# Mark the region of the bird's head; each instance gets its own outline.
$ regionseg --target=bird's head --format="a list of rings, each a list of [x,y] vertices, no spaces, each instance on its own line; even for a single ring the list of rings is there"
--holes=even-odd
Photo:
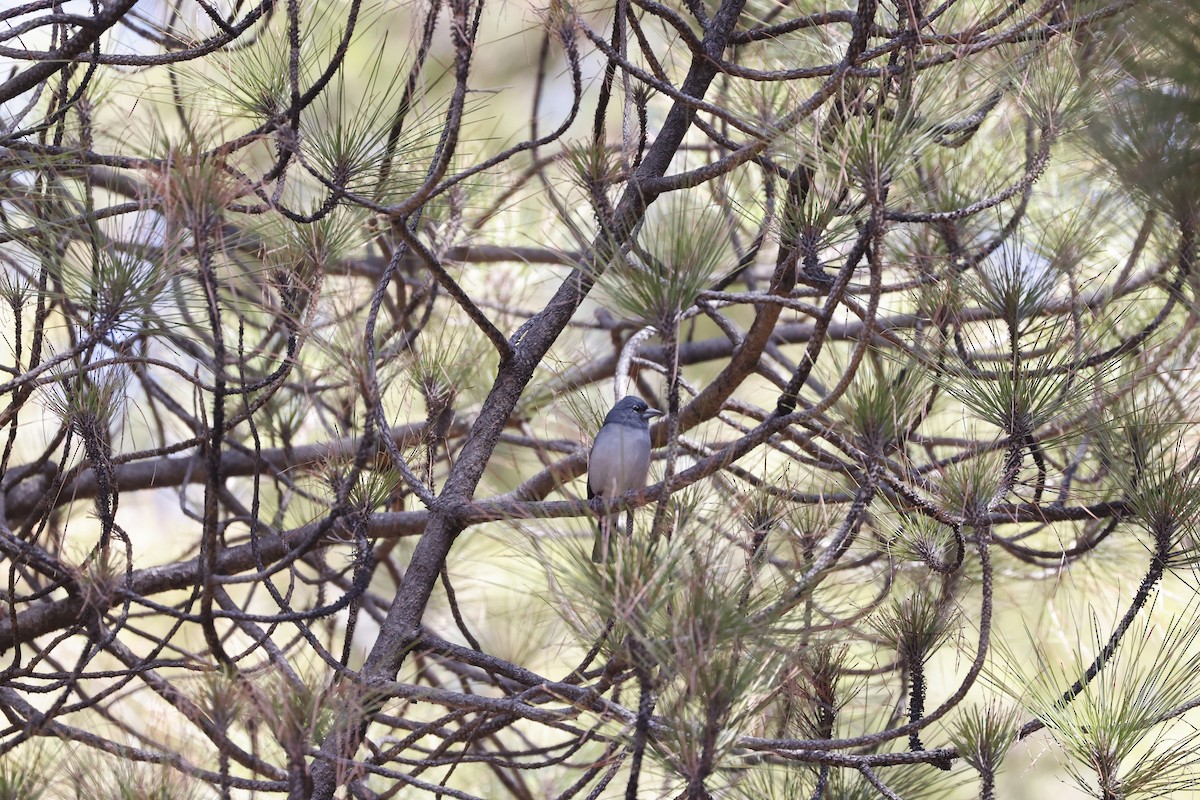
[[[605,418],[605,423],[612,422],[626,422],[631,421],[635,418],[645,424],[655,417],[663,416],[663,412],[648,405],[642,398],[630,395],[623,398],[617,403]]]

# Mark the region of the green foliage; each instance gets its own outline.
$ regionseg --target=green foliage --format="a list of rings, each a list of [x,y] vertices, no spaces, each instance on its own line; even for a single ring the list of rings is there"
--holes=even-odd
[[[1016,88],[1015,97],[1032,122],[1041,129],[1056,133],[1070,130],[1087,124],[1094,111],[1094,93],[1098,87],[1090,80],[1087,60],[1099,60],[1095,52],[1081,52],[1082,48],[1068,37],[1056,41],[1030,58],[1019,61],[1011,80]],[[1105,45],[1098,43],[1091,50]]]
[[[147,763],[129,759],[109,757],[93,752],[76,750],[77,762],[70,770],[68,781],[72,793],[65,795],[73,800],[84,800],[90,798],[106,798],[112,800],[206,800],[213,796],[205,785],[165,764]]]
[[[840,429],[851,432],[857,437],[859,446],[870,454],[884,454],[898,446],[907,436],[912,426],[922,413],[929,388],[923,371],[887,359],[869,358],[868,366],[856,372],[854,381],[834,406]]]
[[[906,514],[896,514],[895,536],[887,542],[887,552],[892,558],[902,562],[921,562],[927,564],[946,564],[952,557],[951,548],[954,542],[953,530],[943,523],[922,514],[914,512]],[[966,487],[946,499],[947,510],[951,510],[957,516],[974,504],[975,491],[980,487]],[[947,484],[943,480],[942,489],[947,490]]]
[[[748,589],[749,574],[736,552],[722,547],[697,547],[695,524],[680,526],[672,540],[647,542],[643,531],[630,540],[618,535],[613,554],[605,564],[593,564],[582,547],[570,546],[557,570],[563,613],[569,623],[595,637],[608,620],[614,624],[604,641],[611,668],[644,662],[654,679],[657,717],[668,723],[655,738],[653,755],[667,766],[680,763],[693,775],[706,759],[718,765],[739,761],[734,751],[739,736],[759,723],[768,704],[773,703],[778,684],[798,669],[771,629],[753,621],[764,600]]]
[[[965,762],[981,773],[994,774],[1015,742],[1019,727],[1019,708],[1015,706],[1005,706],[994,700],[984,704],[974,704],[959,708],[949,729],[950,743]]]
[[[755,768],[740,782],[731,788],[731,796],[745,800],[792,800],[799,797],[811,797],[818,783],[820,771],[816,766],[798,764],[794,765]],[[875,772],[885,785],[899,797],[926,798],[933,800],[957,796],[956,790],[963,782],[961,776],[922,766],[901,765],[877,768]],[[878,800],[880,793],[859,771],[851,768],[833,767],[828,770],[821,796],[830,800]]]
[[[0,619],[7,731],[0,736],[0,795],[168,798],[306,793],[319,797],[426,794],[433,796],[989,797],[1021,724],[1045,723],[1083,786],[1107,799],[1179,793],[1195,785],[1196,606],[1143,608],[1151,589],[1193,594],[1200,504],[1197,416],[1197,11],[1186,5],[823,2],[551,3],[524,16],[501,3],[297,3],[116,6],[28,2],[5,16],[12,68],[0,87],[0,552],[7,568]],[[630,510],[604,565],[588,559],[595,517],[580,506],[587,448],[616,387],[673,409],[655,435],[655,501]],[[1038,583],[1104,600],[1122,622],[1110,637],[1097,624],[1056,653],[1056,614]],[[975,675],[1005,657],[1005,631],[1024,623],[1038,643],[1034,658],[1014,657],[1002,688],[1025,705],[1018,715]],[[32,736],[78,738],[37,781]]]
[[[1023,442],[1025,437],[1060,419],[1081,414],[1091,397],[1095,381],[1093,374],[1077,372],[1073,367],[1077,360],[1074,353],[1054,351],[1038,357],[1019,357],[1016,361],[985,373],[962,373],[941,380],[946,392],[960,402],[981,420],[1000,429],[1018,442]]]
[[[847,119],[829,121],[837,141],[832,149],[834,153],[843,153],[849,176],[862,187],[868,200],[886,184],[897,182],[919,159],[923,151],[934,144],[934,136],[921,109],[938,108],[942,114],[952,115],[960,103],[952,88],[939,81],[922,80],[907,71],[877,82],[865,80],[847,81],[844,96]]]
[[[850,665],[849,647],[832,639],[812,639],[798,652],[779,701],[778,713],[789,734],[806,739],[824,739],[833,734],[842,711],[853,696],[852,682],[844,676]]]
[[[1128,37],[1114,57],[1126,71],[1123,81],[1110,93],[1106,114],[1098,115],[1092,129],[1092,140],[1097,151],[1123,183],[1145,202],[1179,221],[1194,225],[1198,209],[1194,187],[1200,171],[1200,98],[1196,97],[1200,82],[1195,66],[1200,21],[1192,4],[1185,2],[1167,2],[1157,5],[1153,12],[1132,18],[1121,33]]]
[[[46,745],[43,740],[34,742],[17,751],[10,751],[0,758],[0,800],[41,800],[48,797],[49,774],[54,756],[49,754]]]
[[[436,409],[443,404],[449,405],[461,394],[473,396],[478,394],[482,376],[494,371],[494,351],[476,327],[443,322],[437,332],[424,337],[420,346],[406,349],[395,366],[402,366],[401,377],[418,396],[426,399],[426,403]]]
[[[338,714],[363,707],[368,700],[354,688],[337,684],[322,686],[317,683],[324,680],[324,675],[286,675],[276,672],[267,672],[257,685],[255,713],[269,715],[264,719],[258,716],[244,718],[243,724],[249,726],[267,723],[273,726],[278,735],[278,740],[283,746],[298,747],[307,742],[322,742],[331,729]]]
[[[969,522],[981,518],[989,511],[1001,484],[1003,473],[1003,456],[999,451],[990,450],[949,464],[941,471],[937,488],[941,507],[947,512]]]
[[[301,320],[319,297],[325,277],[338,271],[342,263],[356,253],[361,245],[361,227],[364,221],[362,214],[340,210],[311,223],[301,223],[275,216],[264,218],[259,228],[254,232],[259,239],[258,268],[266,272],[278,287],[297,322]]]
[[[86,440],[103,441],[122,419],[126,401],[127,378],[119,367],[91,367],[79,359],[69,369],[64,370],[59,382],[51,385],[44,394],[47,407]]]
[[[923,664],[957,628],[958,617],[954,609],[948,608],[944,598],[935,596],[929,588],[921,586],[906,596],[895,599],[878,613],[873,622],[874,627],[887,642],[892,646],[906,663],[913,666]]]
[[[1027,332],[1035,317],[1042,312],[1054,297],[1060,282],[1060,276],[1051,264],[1030,250],[1022,242],[1015,242],[1001,247],[974,272],[977,280],[969,284],[969,290],[979,305],[1012,328],[1019,334]]]
[[[605,271],[599,287],[608,307],[621,312],[628,317],[654,326],[660,331],[667,331],[677,324],[683,311],[693,305],[701,292],[709,287],[722,269],[732,268],[728,223],[719,210],[700,192],[675,193],[656,204],[648,213],[638,232],[635,242],[628,250],[613,248],[619,253]]]
[[[321,178],[336,186],[368,195],[377,202],[394,202],[405,197],[419,186],[434,152],[437,139],[438,108],[425,110],[414,106],[415,98],[403,99],[405,83],[393,80],[391,71],[394,67],[385,63],[393,54],[385,41],[351,84],[344,70],[338,73],[332,85],[304,114],[300,131],[308,166]],[[403,118],[403,128],[396,125]]]
[[[242,47],[220,48],[212,56],[183,70],[181,83],[191,101],[235,117],[240,117],[255,125],[277,118],[288,110],[291,104],[288,70],[290,47],[286,21],[282,15],[267,15]],[[302,83],[309,84],[319,75],[338,42],[339,14],[336,6],[322,3],[305,3],[307,35],[299,41],[297,76]]]
[[[168,254],[174,255],[174,250],[193,235],[203,242],[218,228],[230,204],[244,193],[244,186],[239,184],[237,174],[224,157],[203,150],[201,142],[185,140],[181,142],[163,135],[157,146],[162,164],[152,183],[156,200],[167,223]]]
[[[1128,396],[1109,408],[1108,417],[1098,430],[1097,445],[1102,465],[1109,470],[1133,512],[1134,518],[1155,538],[1169,543],[1171,563],[1185,567],[1196,562],[1196,521],[1200,514],[1200,477],[1197,473],[1194,445],[1186,439],[1187,429],[1177,423],[1176,411],[1166,399],[1159,397]]]
[[[1031,663],[1010,662],[1008,666],[1018,686],[1024,686],[1029,695],[1013,697],[1045,724],[1059,746],[1072,757],[1067,766],[1076,782],[1087,791],[1129,798],[1165,797],[1200,786],[1196,776],[1199,734],[1190,726],[1173,722],[1200,690],[1200,626],[1194,601],[1179,610],[1165,625],[1155,623],[1149,612],[1141,614],[1105,668],[1069,703],[1062,700],[1062,689],[1087,670],[1092,653],[1099,652],[1108,638],[1095,611],[1088,615],[1089,630],[1077,630],[1076,645],[1064,660],[1035,645],[1035,658]]]
[[[240,677],[228,669],[208,673],[200,677],[197,705],[212,724],[220,730],[227,730],[231,725],[244,720],[250,715],[254,714],[251,704],[245,696],[246,687],[242,685]]]

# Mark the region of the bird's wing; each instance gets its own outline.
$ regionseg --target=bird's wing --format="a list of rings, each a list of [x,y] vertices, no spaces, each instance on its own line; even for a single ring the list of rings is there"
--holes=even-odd
[[[589,461],[588,485],[589,497],[598,496],[611,497],[644,487],[648,470],[651,449],[648,430],[628,425],[606,424],[600,428],[593,446]]]

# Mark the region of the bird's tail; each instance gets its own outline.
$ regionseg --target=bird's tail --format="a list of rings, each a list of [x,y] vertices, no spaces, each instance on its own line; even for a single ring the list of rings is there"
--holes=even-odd
[[[613,541],[619,529],[618,524],[619,514],[611,514],[600,517],[597,523],[593,549],[591,558],[594,563],[606,563],[612,551]]]

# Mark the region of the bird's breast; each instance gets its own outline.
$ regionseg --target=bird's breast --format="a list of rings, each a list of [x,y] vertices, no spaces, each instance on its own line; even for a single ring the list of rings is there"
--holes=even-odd
[[[589,463],[588,484],[593,494],[601,496],[613,496],[644,487],[649,466],[650,446],[648,431],[625,425],[604,425],[598,435],[592,449]]]

